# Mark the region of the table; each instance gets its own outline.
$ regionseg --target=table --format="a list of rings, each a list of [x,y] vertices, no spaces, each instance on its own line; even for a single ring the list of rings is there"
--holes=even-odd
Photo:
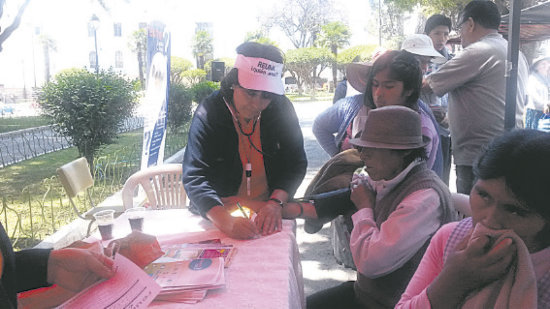
[[[168,209],[164,210],[147,210],[144,220],[143,232],[148,234],[155,235],[161,244],[172,244],[216,238],[220,238],[223,243],[232,244],[238,249],[226,271],[226,288],[209,291],[205,299],[197,304],[187,304],[164,302],[154,302],[150,307],[155,308],[225,308],[290,309],[305,308],[305,301],[302,271],[299,252],[295,236],[296,224],[294,220],[283,220],[283,230],[275,234],[251,240],[241,240],[231,239],[214,227],[212,223],[199,216],[191,214],[187,209]],[[130,232],[130,226],[125,213],[116,219],[113,231],[114,238],[123,237]],[[95,237],[100,238],[97,231]]]

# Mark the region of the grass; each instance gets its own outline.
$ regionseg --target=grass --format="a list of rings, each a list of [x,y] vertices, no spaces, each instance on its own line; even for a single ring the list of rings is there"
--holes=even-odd
[[[0,169],[0,195],[17,198],[25,186],[40,183],[44,179],[56,175],[56,168],[79,157],[76,147],[70,147],[72,148],[50,153]],[[115,143],[102,147],[96,157],[119,151],[125,147],[141,144],[142,129],[121,134]]]
[[[43,116],[30,116],[28,117],[0,117],[0,133],[3,133],[18,130],[35,127],[42,126],[50,124],[49,123],[47,118]]]
[[[78,151],[73,147],[68,149],[47,154],[0,169],[0,207],[0,218],[14,241],[14,247],[18,249],[32,247],[45,237],[52,233],[52,228],[57,229],[73,220],[76,216],[72,210],[60,184],[54,176],[58,167],[79,157]],[[143,130],[137,130],[121,134],[115,143],[102,147],[96,156],[96,165],[95,184],[92,191],[93,198],[96,203],[101,201],[111,194],[120,189],[128,176],[139,169],[141,153]],[[166,144],[165,159],[180,149],[186,144],[187,131],[185,128],[176,134],[169,131]],[[86,199],[82,198],[76,204],[87,205]]]

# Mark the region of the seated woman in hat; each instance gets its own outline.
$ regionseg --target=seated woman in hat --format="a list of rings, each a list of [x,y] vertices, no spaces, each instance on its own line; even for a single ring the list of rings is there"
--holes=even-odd
[[[547,178],[550,172],[548,161],[550,154],[550,134],[534,130],[515,130],[493,140],[477,160],[473,170],[477,180],[470,194],[472,217],[443,226],[434,236],[424,256],[400,301],[396,308],[550,308],[550,208],[548,204],[550,197]]]
[[[393,308],[414,272],[431,237],[440,226],[455,219],[455,214],[451,210],[449,189],[433,171],[429,170],[426,165],[426,145],[431,141],[421,133],[421,120],[417,112],[402,106],[385,106],[370,111],[360,138],[351,139],[350,143],[358,149],[365,166],[362,174],[356,175],[351,183],[351,189],[321,194],[310,197],[311,201],[305,202],[288,203],[284,210],[287,217],[297,216],[308,218],[330,219],[352,207],[358,209],[352,217],[354,226],[351,235],[350,247],[357,270],[357,279],[307,297],[307,308]],[[394,82],[386,95],[397,95],[403,92],[402,82]]]
[[[422,71],[419,63],[415,56],[406,51],[388,51],[376,56],[374,63],[350,63],[346,69],[348,81],[360,94],[342,99],[318,115],[314,121],[312,130],[321,147],[332,157],[345,150],[353,148],[348,139],[356,137],[362,131],[364,120],[370,110],[383,106],[394,105],[406,106],[418,112],[421,116],[423,134],[431,138],[431,142],[427,146],[427,166],[441,176],[443,167],[442,156],[439,143],[439,135],[437,129],[437,122],[429,107],[419,99],[422,82]],[[399,82],[403,84],[402,93],[392,96],[385,95],[388,86],[384,85],[375,89],[371,87],[374,80],[380,81],[383,76],[384,83],[389,85],[394,82]]]
[[[305,175],[307,164],[301,131],[295,111],[290,101],[284,95],[284,89],[281,78],[283,66],[283,57],[281,51],[273,46],[246,41],[237,48],[237,56],[234,67],[221,82],[221,89],[205,99],[196,110],[191,125],[183,162],[183,183],[191,202],[190,209],[209,219],[223,232],[232,238],[247,239],[276,232],[282,228],[282,206],[295,192]],[[255,221],[240,217],[232,217],[230,213],[237,201],[253,209],[257,214]]]

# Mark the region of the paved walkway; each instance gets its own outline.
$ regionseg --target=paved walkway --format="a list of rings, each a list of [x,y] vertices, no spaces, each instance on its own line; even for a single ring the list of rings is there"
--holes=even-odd
[[[298,219],[297,239],[301,255],[306,295],[334,286],[346,281],[355,280],[355,271],[337,264],[332,252],[332,247],[330,243],[329,231],[330,223],[327,223],[322,230],[315,234],[307,234],[303,228],[304,220]],[[296,102],[294,105],[299,118],[304,138],[305,148],[308,160],[308,170],[305,178],[301,186],[296,194],[296,198],[302,196],[307,186],[316,173],[329,158],[316,141],[311,129],[314,118],[321,112],[331,105],[332,101],[322,101],[318,102]]]

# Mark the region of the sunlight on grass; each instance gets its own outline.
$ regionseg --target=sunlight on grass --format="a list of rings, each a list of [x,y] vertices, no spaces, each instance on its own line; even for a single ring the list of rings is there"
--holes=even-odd
[[[18,130],[29,128],[37,127],[47,125],[49,124],[48,119],[44,116],[31,116],[27,117],[17,117],[7,118],[1,117],[0,120],[0,133],[8,132]]]

